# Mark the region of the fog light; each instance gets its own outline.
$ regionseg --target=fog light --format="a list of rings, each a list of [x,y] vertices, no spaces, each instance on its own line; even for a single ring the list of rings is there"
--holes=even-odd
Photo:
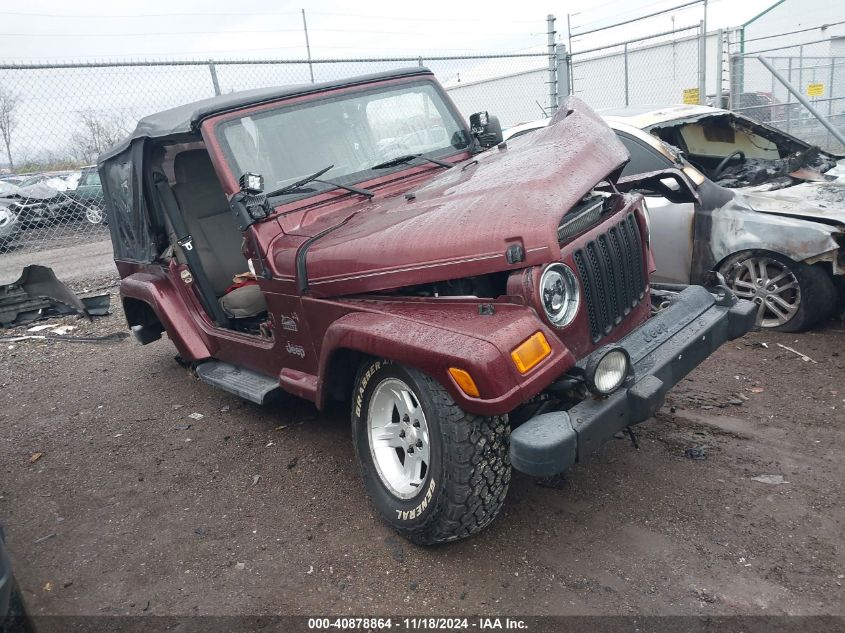
[[[526,373],[551,353],[550,345],[542,332],[537,332],[527,339],[511,352],[511,356],[513,361],[520,373]]]
[[[585,370],[585,381],[590,391],[599,395],[608,395],[618,389],[624,382],[630,371],[630,358],[626,350],[620,347],[610,347],[592,354]]]

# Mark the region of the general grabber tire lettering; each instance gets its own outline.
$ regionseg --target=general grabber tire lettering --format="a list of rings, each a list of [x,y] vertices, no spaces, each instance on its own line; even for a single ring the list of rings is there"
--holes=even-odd
[[[506,496],[511,474],[508,449],[510,429],[507,416],[478,416],[465,413],[437,381],[420,371],[383,360],[373,360],[363,364],[356,377],[352,405],[352,429],[355,452],[369,497],[383,519],[400,533],[415,543],[429,545],[461,539],[480,531],[496,517]]]

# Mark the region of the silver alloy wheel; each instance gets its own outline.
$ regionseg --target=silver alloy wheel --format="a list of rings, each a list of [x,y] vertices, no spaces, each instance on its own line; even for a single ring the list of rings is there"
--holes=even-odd
[[[390,493],[401,499],[411,499],[419,492],[430,466],[430,446],[428,425],[418,398],[406,383],[396,378],[386,378],[375,387],[369,404],[367,426],[370,451],[380,479]]]
[[[751,300],[758,306],[757,317],[757,325],[766,328],[782,326],[795,316],[800,306],[801,290],[795,274],[783,263],[767,256],[752,256],[734,264],[727,281],[736,295],[741,298]]]
[[[103,211],[100,208],[93,206],[85,208],[85,216],[88,222],[92,224],[102,224],[104,217]]]

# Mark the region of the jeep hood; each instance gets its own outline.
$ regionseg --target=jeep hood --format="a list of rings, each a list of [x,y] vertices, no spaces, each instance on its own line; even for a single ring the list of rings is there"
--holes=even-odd
[[[442,173],[412,193],[374,200],[325,217],[311,225],[296,227],[288,232],[309,237],[297,253],[297,275],[299,286],[317,296],[332,296],[373,292],[548,263],[561,257],[556,231],[563,216],[601,180],[615,180],[629,156],[608,126],[583,102],[573,97],[561,106],[548,127],[478,155]],[[516,244],[525,252],[523,260],[508,264],[506,250]]]

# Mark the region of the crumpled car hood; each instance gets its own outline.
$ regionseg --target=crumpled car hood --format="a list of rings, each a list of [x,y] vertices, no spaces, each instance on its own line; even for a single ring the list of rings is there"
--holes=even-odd
[[[834,168],[824,174],[835,179],[825,182],[817,182],[807,181],[782,189],[767,191],[765,185],[738,189],[748,203],[755,211],[841,224],[845,229],[845,160],[840,160]]]
[[[16,200],[48,200],[58,196],[59,192],[45,184],[41,183],[37,183],[24,187],[16,187],[4,193],[0,194],[0,200],[5,200],[9,201]]]
[[[616,177],[629,156],[610,128],[583,102],[574,98],[562,105],[548,127],[508,143],[507,149],[491,149],[439,175],[409,196],[398,196],[367,203],[306,228],[312,237],[330,228],[330,232],[314,239],[307,250],[307,259],[299,258],[299,278],[306,276],[309,290],[318,297],[362,293],[472,276],[549,262],[561,258],[556,229],[565,213],[602,180]],[[523,261],[509,264],[505,252],[512,244],[521,246],[525,254]]]

